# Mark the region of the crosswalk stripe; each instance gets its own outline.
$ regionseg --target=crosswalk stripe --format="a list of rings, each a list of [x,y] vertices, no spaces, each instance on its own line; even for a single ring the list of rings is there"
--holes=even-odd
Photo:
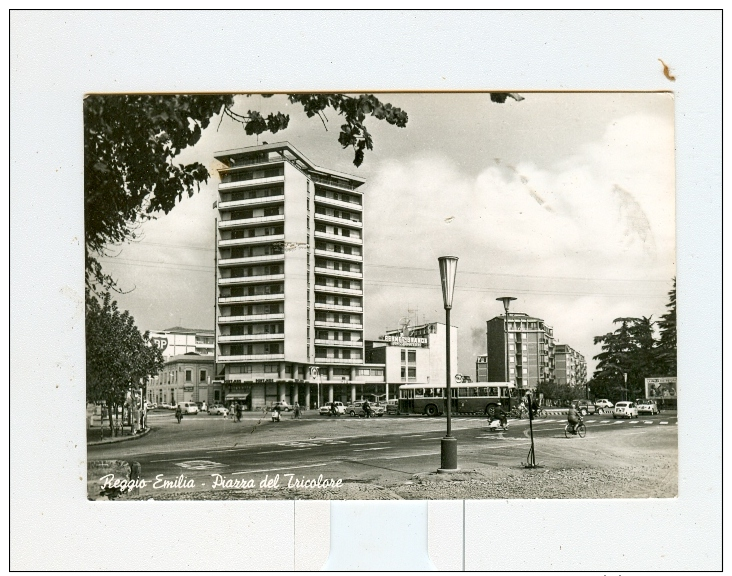
[[[636,421],[633,421],[629,422],[629,424],[637,424],[640,422]]]
[[[669,423],[666,421],[662,421],[658,424],[662,425],[666,425]]]
[[[645,421],[642,423],[647,424],[651,424],[654,422],[650,421]]]

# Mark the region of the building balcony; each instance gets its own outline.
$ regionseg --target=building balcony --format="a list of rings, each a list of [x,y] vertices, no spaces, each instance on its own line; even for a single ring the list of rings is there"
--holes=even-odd
[[[358,187],[350,182],[323,175],[311,174],[310,176],[315,184],[339,190],[355,191]]]
[[[354,262],[363,262],[363,256],[361,255],[346,254],[344,253],[320,249],[315,249],[315,255],[329,258]]]
[[[355,228],[362,228],[362,222],[349,219],[332,216],[315,212],[314,217],[316,221],[325,222],[338,225],[344,225],[349,226]]]
[[[271,254],[269,255],[264,255],[234,258],[218,259],[218,265],[223,267],[226,266],[234,266],[242,264],[252,264],[276,261],[284,261],[284,254]]]
[[[319,357],[315,356],[315,363],[320,364],[333,364],[356,365],[363,364],[363,359],[361,358],[354,359],[354,358],[347,359],[343,358]],[[335,379],[332,381],[325,380],[321,383],[325,384],[338,383]]]
[[[218,281],[218,285],[227,285],[248,284],[279,281],[284,281],[284,274],[277,274],[273,275],[269,275],[249,276],[241,277],[219,278]]]
[[[278,234],[276,235],[262,235],[251,237],[233,239],[219,240],[218,245],[219,248],[267,243],[280,242],[284,242],[284,234]]]
[[[272,203],[282,203],[284,200],[284,194],[278,194],[280,195],[265,196],[258,198],[254,198],[238,200],[225,201],[221,201],[217,204],[219,210],[235,209],[241,207],[255,206]]]
[[[254,342],[263,341],[284,340],[284,333],[269,334],[261,333],[259,334],[231,335],[222,335],[218,336],[218,344],[237,342]]]
[[[275,314],[256,314],[240,316],[218,316],[218,324],[233,323],[237,323],[261,321],[284,320],[284,313],[277,313]]]
[[[257,224],[284,223],[284,215],[274,215],[272,216],[264,216],[233,220],[219,220],[218,225],[218,230],[228,229]]]
[[[326,310],[342,312],[359,313],[363,312],[362,306],[340,305],[321,303],[315,302],[315,309],[320,310]]]
[[[284,361],[285,357],[285,353],[279,353],[277,354],[263,354],[241,355],[223,355],[219,354],[217,357],[217,362],[220,363],[243,362],[270,361],[275,361],[279,360]]]
[[[219,305],[224,304],[249,303],[269,302],[271,301],[284,300],[284,293],[276,293],[274,294],[266,294],[242,296],[237,296],[219,297],[218,301]]]
[[[363,244],[363,240],[360,238],[353,237],[320,232],[316,231],[314,234],[315,238],[341,243],[353,245],[359,245],[359,246]]]
[[[345,329],[352,330],[356,330],[363,331],[363,325],[359,324],[343,323],[332,321],[323,321],[315,320],[315,328],[328,328],[340,330]]]
[[[355,272],[339,270],[329,268],[317,267],[317,265],[314,269],[315,273],[321,275],[325,275],[339,278],[362,279],[364,273],[360,272]]]
[[[284,184],[284,175],[282,176],[278,176],[262,178],[254,178],[250,180],[237,181],[237,182],[220,183],[218,187],[218,191],[243,188],[247,188],[270,184]]]
[[[364,295],[362,289],[349,289],[326,285],[316,284],[314,288],[315,292],[346,295],[360,296]]]
[[[339,347],[360,348],[364,347],[363,341],[334,340],[328,339],[315,339],[315,344],[320,346],[333,347]]]
[[[235,173],[244,169],[245,168],[249,168],[260,165],[267,165],[275,163],[281,163],[285,161],[285,158],[279,155],[273,154],[272,156],[246,159],[237,159],[235,165],[219,170],[219,173],[224,174],[231,173]]]
[[[327,206],[340,208],[345,210],[357,212],[362,212],[362,205],[346,201],[338,200],[324,196],[316,194],[314,198],[315,203]]]

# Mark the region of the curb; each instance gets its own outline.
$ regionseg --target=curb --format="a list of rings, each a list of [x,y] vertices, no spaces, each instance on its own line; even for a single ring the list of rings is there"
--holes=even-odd
[[[87,442],[87,446],[111,444],[129,441],[136,440],[141,438],[145,436],[151,432],[152,428],[148,427],[142,432],[135,435],[126,436],[120,437],[115,437],[105,440]]]

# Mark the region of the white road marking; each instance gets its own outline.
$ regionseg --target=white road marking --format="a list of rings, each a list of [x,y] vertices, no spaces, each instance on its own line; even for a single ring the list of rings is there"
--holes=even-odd
[[[628,423],[630,424],[637,424],[640,422],[636,420],[637,421],[632,421]]]
[[[389,449],[389,447],[373,447],[371,448],[366,448],[352,450],[355,452],[370,451],[380,450]]]
[[[409,435],[403,436],[403,438],[407,438],[416,437],[424,436],[424,434],[412,434],[414,435]]]
[[[257,452],[254,454],[263,454],[280,453],[296,451],[301,451],[313,449],[311,447],[307,447],[305,448],[299,448],[283,450],[265,451]]]
[[[439,440],[443,438],[441,437],[435,437],[431,438],[424,438],[420,440],[422,441],[430,441]]]
[[[406,455],[402,455],[385,457],[376,457],[372,459],[398,459],[412,457],[416,457],[436,455],[442,453],[439,451],[435,452],[425,453]]]
[[[614,422],[614,424],[623,424],[624,422],[623,420],[619,420],[619,421]]]
[[[352,446],[365,446],[377,444],[386,444],[391,443],[388,441],[381,441],[377,442],[372,442],[366,443],[352,444]]]
[[[308,465],[294,466],[283,467],[270,469],[265,469],[246,471],[236,472],[230,473],[233,475],[250,474],[262,472],[267,472],[274,471],[295,469],[304,468],[318,467],[325,466],[333,462],[323,462],[325,463],[320,463]]]
[[[643,421],[644,424],[651,424],[654,422],[650,421]]]
[[[662,421],[658,423],[661,425],[667,425],[668,423],[668,421]]]
[[[194,470],[203,470],[223,467],[226,465],[219,463],[210,461],[198,460],[191,460],[178,463],[176,465],[183,468]]]

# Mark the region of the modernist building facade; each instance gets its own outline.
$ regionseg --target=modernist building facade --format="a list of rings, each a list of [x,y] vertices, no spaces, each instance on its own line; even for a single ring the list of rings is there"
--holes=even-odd
[[[187,354],[168,357],[160,374],[152,381],[147,384],[146,398],[149,402],[172,404],[184,401],[201,402],[205,401],[209,404],[216,403],[223,401],[223,391],[221,385],[214,382],[214,361],[212,355],[199,355],[195,353],[187,353]]]
[[[584,356],[566,344],[558,344],[554,336],[553,328],[547,325],[544,320],[524,313],[508,313],[508,379],[520,388],[535,389],[541,381],[550,383],[567,384],[573,386],[584,385],[587,379],[587,370]],[[505,316],[501,315],[487,321],[487,354],[478,356],[476,363],[476,381],[490,381],[505,380],[506,360],[506,339]]]
[[[584,386],[587,381],[587,368],[584,356],[567,344],[555,344],[555,375],[556,383],[561,385],[578,386]]]
[[[163,330],[156,330],[150,331],[150,337],[155,344],[161,349],[163,356],[167,359],[174,356],[178,356],[193,352],[202,355],[214,355],[214,331],[203,329],[191,329],[177,326]]]
[[[363,209],[362,178],[316,166],[292,145],[285,142],[218,152],[214,156],[221,162],[216,243],[216,300],[215,361],[227,400],[235,399],[254,409],[282,400],[311,407],[331,399],[344,400],[355,398],[358,385],[384,383],[384,366],[365,364],[363,330]]]
[[[446,379],[446,327],[444,323],[434,322],[413,327],[387,331],[381,340],[366,341],[366,356],[369,361],[385,367],[385,381],[384,394],[387,399],[398,398],[398,387],[403,384],[432,383],[444,384]],[[451,382],[455,382],[458,364],[457,348],[458,330],[456,326],[451,326],[450,338],[451,348]]]
[[[513,382],[518,388],[533,389],[542,381],[554,381],[554,340],[553,329],[541,319],[522,313],[508,313],[508,381]],[[506,348],[505,315],[493,318],[487,322],[487,353],[485,357],[479,357],[476,365],[479,373],[481,364],[487,364],[487,381],[506,381]],[[477,381],[485,381],[478,375]]]

